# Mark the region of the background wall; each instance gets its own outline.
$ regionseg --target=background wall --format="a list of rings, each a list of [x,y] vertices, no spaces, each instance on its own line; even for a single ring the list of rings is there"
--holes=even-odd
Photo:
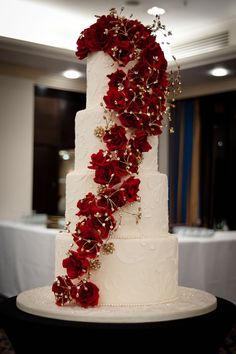
[[[33,108],[34,97],[33,81],[21,78],[6,76],[0,76],[0,218],[16,220],[31,213],[32,195],[33,138]]]

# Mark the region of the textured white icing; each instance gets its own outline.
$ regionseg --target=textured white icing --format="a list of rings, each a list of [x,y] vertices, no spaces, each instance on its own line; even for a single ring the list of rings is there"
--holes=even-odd
[[[75,129],[75,170],[86,169],[89,164],[90,158],[92,154],[97,152],[101,149],[106,149],[105,145],[100,139],[95,136],[94,131],[97,126],[105,127],[104,112],[103,107],[99,106],[94,109],[88,109],[78,112],[76,116]],[[148,137],[148,142],[152,145],[152,149],[150,151],[143,154],[144,158],[139,170],[148,170],[157,171],[157,151],[158,139],[155,135],[151,137]]]
[[[94,281],[100,289],[100,305],[107,305],[151,304],[161,302],[174,300],[177,296],[178,282],[178,274],[177,270],[178,260],[178,253],[177,240],[175,236],[166,234],[165,237],[158,237],[155,239],[120,239],[112,240],[115,246],[115,251],[110,255],[101,255],[101,268],[93,273],[92,281]],[[57,247],[56,252],[59,257],[56,257],[56,274],[65,274],[65,270],[61,264],[61,254],[65,256],[71,242],[70,234],[62,233],[57,238]]]
[[[121,225],[112,236],[116,238],[123,238],[128,236],[134,238],[155,238],[167,233],[168,229],[167,180],[166,175],[156,172],[141,171],[138,177],[141,179],[139,195],[141,197],[141,201],[126,206],[121,209],[122,218],[121,221]],[[66,184],[66,220],[71,222],[71,232],[78,221],[76,214],[78,212],[77,205],[77,201],[85,196],[89,192],[96,193],[97,189],[97,185],[93,180],[93,171],[83,171],[79,172],[73,172],[67,175]],[[136,218],[133,214],[137,214],[138,207],[141,207],[142,216],[137,225],[136,223]],[[119,216],[117,212],[114,215],[117,220],[119,220]]]

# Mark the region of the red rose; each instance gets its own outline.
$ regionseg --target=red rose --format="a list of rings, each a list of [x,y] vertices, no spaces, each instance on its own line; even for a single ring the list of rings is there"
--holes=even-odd
[[[117,189],[108,188],[104,190],[99,201],[98,202],[99,205],[107,207],[113,212],[117,210],[119,208],[125,205],[125,195],[123,190]]]
[[[84,59],[91,52],[102,50],[106,51],[106,48],[108,48],[112,39],[112,33],[108,30],[110,22],[112,18],[111,16],[101,16],[96,23],[92,25],[88,28],[82,31],[77,41],[77,47],[76,56],[80,59]]]
[[[139,117],[139,115],[132,113],[123,113],[119,114],[119,119],[122,125],[129,128],[141,128],[141,121]]]
[[[162,132],[162,117],[158,112],[158,115],[154,115],[150,117],[148,116],[145,117],[147,118],[143,120],[143,129],[147,131],[149,135],[155,135],[153,136],[160,135]]]
[[[123,187],[125,194],[127,203],[128,202],[133,202],[139,199],[137,194],[139,190],[139,187],[140,181],[138,178],[134,178],[133,176],[124,181],[124,182],[121,186],[122,189]]]
[[[91,211],[91,207],[96,204],[96,197],[90,191],[86,196],[86,197],[78,201],[77,206],[80,210],[76,215],[81,216],[81,215],[86,216],[90,215]]]
[[[72,301],[71,293],[71,290],[74,286],[72,282],[69,278],[68,276],[58,276],[52,286],[52,290],[54,293],[56,301],[56,303],[58,306],[62,306]]]
[[[103,185],[107,185],[112,186],[120,182],[120,176],[117,176],[115,172],[114,167],[112,163],[108,163],[104,166],[98,167],[95,173],[94,181],[99,184]]]
[[[69,278],[73,279],[78,278],[78,277],[83,275],[87,272],[89,265],[89,264],[88,260],[82,257],[81,256],[79,253],[72,250],[70,251],[70,255],[68,258],[64,259],[62,264],[64,268],[67,268],[67,273],[69,277]]]
[[[140,63],[143,63],[149,67],[154,67],[158,69],[159,67],[165,68],[167,67],[167,63],[162,50],[158,42],[153,42],[143,50],[140,56]]]
[[[99,22],[94,24],[90,27],[89,36],[89,37],[87,41],[88,43],[88,47],[89,47],[91,51],[95,51],[104,50],[109,46],[109,43],[111,39],[110,33],[109,32],[105,32],[103,26]]]
[[[74,287],[71,295],[78,305],[85,308],[92,307],[96,306],[98,304],[99,296],[99,290],[97,286],[93,283],[88,281],[86,282],[81,282],[77,287]]]
[[[91,160],[90,162],[91,166],[88,166],[88,168],[93,169],[97,169],[99,165],[100,166],[104,166],[106,164],[107,158],[107,152],[103,150],[100,149],[98,153],[95,153],[91,155]]]
[[[85,30],[81,32],[80,36],[77,41],[77,47],[76,56],[81,60],[88,56],[87,55],[90,51],[87,42],[88,29],[85,29]]]
[[[76,238],[76,243],[78,247],[77,251],[80,255],[82,257],[92,258],[96,258],[98,255],[102,244],[99,236],[95,236],[95,234],[93,234],[88,238],[83,238],[79,235],[75,233],[73,235],[74,241]]]
[[[119,126],[115,124],[111,129],[106,132],[103,138],[104,142],[106,143],[107,147],[110,151],[118,150],[122,150],[125,149],[127,142],[125,127]]]
[[[96,229],[95,228],[91,219],[87,219],[77,224],[75,233],[72,234],[74,242],[75,242],[78,247],[78,249],[77,250],[81,257],[95,258],[97,255],[100,249],[101,245],[101,238],[100,238],[98,230]]]
[[[107,185],[111,187],[121,182],[121,177],[127,175],[127,172],[124,165],[122,166],[118,160],[112,160],[107,162],[104,166],[99,166],[96,170],[94,180],[97,183],[103,185]]]
[[[150,77],[150,70],[147,70],[147,65],[142,62],[140,62],[138,61],[133,68],[129,70],[128,75],[128,81],[133,80],[131,81],[134,88],[137,88],[137,85],[141,85],[139,86],[144,87],[147,85],[147,79],[149,83]],[[157,76],[157,72],[155,72],[156,77]]]
[[[125,110],[128,104],[126,100],[127,96],[125,91],[118,91],[118,89],[111,87],[108,91],[106,96],[103,97],[103,99],[106,105],[106,108],[110,110],[121,111]]]
[[[126,37],[118,34],[118,35],[112,43],[112,46],[107,48],[106,52],[116,61],[122,66],[126,66],[128,62],[134,59],[135,59],[134,47],[134,43],[131,41]],[[117,47],[117,50],[113,50],[116,49]]]
[[[108,234],[115,229],[116,223],[114,218],[111,214],[110,208],[106,207],[99,207],[98,205],[94,211],[93,215],[91,220],[94,228],[99,233],[99,237],[103,239],[105,239],[110,235]]]
[[[109,84],[108,82],[109,88],[115,88],[124,87],[120,85],[124,85],[126,79],[126,75],[124,71],[119,69],[117,71],[107,76],[109,79]]]
[[[131,173],[137,173],[139,165],[138,162],[137,153],[131,150],[126,150],[128,151],[120,151],[118,152],[119,162],[120,166],[126,170],[126,174]]]
[[[148,135],[146,131],[142,130],[137,130],[134,134],[134,135],[130,142],[132,147],[140,152],[147,152],[153,147],[148,143],[147,139]]]
[[[140,28],[140,34],[137,40],[137,46],[141,49],[143,49],[155,42],[156,42],[156,38],[155,36],[151,34],[151,30],[146,28],[144,25],[143,28]]]

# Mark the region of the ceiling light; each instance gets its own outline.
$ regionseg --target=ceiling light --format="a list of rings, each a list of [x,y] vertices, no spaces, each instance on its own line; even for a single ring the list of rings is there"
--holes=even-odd
[[[153,7],[148,9],[147,12],[148,14],[156,16],[157,15],[161,15],[165,14],[166,11],[162,8],[160,8],[155,6]]]
[[[63,72],[62,75],[67,78],[70,79],[76,79],[82,76],[82,73],[76,70],[67,70]]]
[[[219,67],[215,68],[209,71],[209,73],[213,76],[215,76],[220,77],[225,76],[229,74],[229,70],[226,69],[222,67]]]

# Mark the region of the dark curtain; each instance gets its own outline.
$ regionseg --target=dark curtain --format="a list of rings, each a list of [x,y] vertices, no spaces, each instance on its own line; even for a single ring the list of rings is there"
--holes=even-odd
[[[177,101],[176,106],[172,113],[172,124],[175,132],[169,136],[169,204],[170,226],[178,225],[201,226],[217,229],[236,229],[235,201],[236,197],[236,107],[234,103],[236,99],[236,91]]]
[[[172,115],[172,124],[174,128],[174,134],[170,134],[169,163],[169,191],[170,195],[169,199],[170,203],[170,220],[171,224],[181,224],[194,225],[199,224],[199,209],[200,205],[199,192],[200,186],[199,182],[200,168],[200,126],[199,107],[198,100],[186,100],[177,102],[176,107]]]

